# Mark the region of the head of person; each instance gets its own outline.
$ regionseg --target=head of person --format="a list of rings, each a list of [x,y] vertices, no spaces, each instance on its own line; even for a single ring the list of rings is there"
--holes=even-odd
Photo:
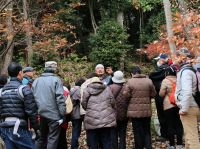
[[[112,66],[108,65],[107,66],[106,64],[105,69],[106,74],[111,75],[113,75],[113,71]]]
[[[33,78],[35,69],[31,67],[25,67],[23,70],[24,75],[28,76],[29,77]]]
[[[94,78],[92,77],[97,77],[97,74],[95,72],[91,72],[93,73],[90,73],[87,75],[87,79]]]
[[[22,66],[18,63],[14,62],[10,62],[12,63],[8,66],[8,73],[11,78],[16,77],[20,80],[24,79],[23,78]]]
[[[163,66],[162,65],[167,63],[168,61],[168,55],[164,53],[162,53],[157,57],[153,59],[157,60],[157,67]]]
[[[183,64],[191,61],[192,59],[192,55],[186,47],[182,47],[184,48],[180,48],[176,53],[176,59],[178,62],[178,64],[182,65]]]
[[[132,73],[131,71],[132,77],[134,75],[141,74],[141,70],[140,67],[136,66],[135,65],[132,69]]]
[[[177,68],[174,66],[172,65],[168,67],[165,69],[165,76],[176,76],[177,72]]]
[[[81,86],[85,81],[85,79],[84,78],[80,78],[76,80],[75,85],[77,86]]]
[[[104,75],[105,73],[104,66],[102,64],[98,64],[97,66],[96,64],[95,71],[98,77],[100,77]]]
[[[118,71],[114,72],[114,74],[112,78],[113,83],[120,84],[124,83],[125,82],[124,75],[122,71]]]
[[[57,69],[57,62],[53,61],[48,61],[46,62],[45,63],[45,72],[55,73]]]
[[[7,75],[3,74],[1,74],[0,77],[0,86],[3,86],[7,83],[8,79]]]

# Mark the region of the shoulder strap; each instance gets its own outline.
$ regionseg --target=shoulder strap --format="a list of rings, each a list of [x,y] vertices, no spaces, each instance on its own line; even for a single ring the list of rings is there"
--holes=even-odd
[[[0,90],[0,99],[2,96],[2,87]]]
[[[28,85],[20,85],[18,88],[17,92],[20,99],[23,100],[24,100],[23,89],[23,88],[27,86]]]
[[[196,71],[191,67],[186,67],[185,69],[184,67],[182,71],[181,69],[181,73],[180,78],[182,77],[182,74],[184,70],[190,70],[194,72],[196,76]]]

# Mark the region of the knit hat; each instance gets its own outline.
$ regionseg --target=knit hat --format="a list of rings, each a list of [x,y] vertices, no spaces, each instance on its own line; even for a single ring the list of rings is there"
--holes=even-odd
[[[124,75],[122,71],[116,71],[114,74],[113,78],[112,76],[112,81],[115,83],[124,83],[125,82]]]
[[[45,68],[49,68],[56,69],[57,67],[57,63],[54,61],[49,61],[45,62]]]
[[[103,68],[105,67],[101,64],[97,64],[95,68],[95,69],[99,68]]]

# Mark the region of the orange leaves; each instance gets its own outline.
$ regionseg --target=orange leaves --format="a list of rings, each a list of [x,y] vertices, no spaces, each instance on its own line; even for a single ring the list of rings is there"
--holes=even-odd
[[[191,12],[184,16],[183,16],[179,13],[175,13],[174,16],[174,20],[173,25],[174,37],[170,40],[173,40],[175,43],[178,50],[181,47],[187,47],[190,51],[194,53],[195,55],[200,53],[200,16],[198,13],[194,12]],[[167,34],[165,30],[162,30],[162,32],[160,35],[160,40],[154,42],[149,44],[146,49],[144,49],[150,58],[151,58],[161,53],[165,52],[170,54],[170,52],[167,40]]]

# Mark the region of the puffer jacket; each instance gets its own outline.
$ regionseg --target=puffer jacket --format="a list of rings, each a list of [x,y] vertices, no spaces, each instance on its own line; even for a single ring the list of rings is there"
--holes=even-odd
[[[124,95],[123,96],[123,91],[125,87],[123,84],[115,84],[115,83],[109,86],[110,87],[115,99],[116,105],[116,119],[119,121],[127,120],[127,113],[128,103],[128,99],[127,101]]]
[[[22,100],[19,95],[19,93],[18,91],[14,91],[19,88],[20,85],[22,85],[22,82],[17,78],[13,77],[8,84],[5,85],[2,89],[0,104],[0,112],[1,118],[14,117],[21,119],[26,121],[26,125],[25,123],[19,123],[23,126],[27,125],[28,117],[31,123],[31,124],[35,130],[39,129],[39,127],[37,123],[37,117],[36,119],[37,112],[37,108],[32,91],[31,90],[28,86],[23,87],[22,92],[24,97]],[[11,91],[12,89],[12,93],[7,91]],[[1,126],[4,125],[3,123]]]
[[[170,95],[172,91],[172,81],[176,83],[176,76],[167,76],[162,82],[161,88],[159,94],[161,97],[164,97],[163,105],[163,109],[165,110],[175,107],[175,105],[171,104],[169,98]]]
[[[181,69],[177,75],[177,83],[175,95],[176,99],[176,102],[182,112],[187,112],[190,107],[198,107],[197,102],[196,104],[194,97],[192,96],[196,93],[197,89],[197,79],[196,74],[192,71],[188,69],[184,69],[187,68],[192,68],[190,64],[186,64],[182,66]]]
[[[32,85],[32,88],[35,98],[38,108],[38,111],[40,115],[51,120],[58,120],[63,119],[64,116],[66,112],[65,98],[63,92],[64,94],[64,91],[63,86],[61,81],[55,74],[51,73],[43,73],[40,77],[35,80]]]
[[[86,130],[110,127],[112,127],[116,125],[115,105],[115,101],[111,91],[109,87],[107,87],[101,82],[96,82],[89,84],[87,88],[84,90],[82,104],[83,108],[87,111],[86,112],[84,119],[84,125]]]
[[[156,93],[155,88],[151,80],[144,75],[140,74],[135,74],[132,79],[129,79],[127,83],[123,92],[123,94],[129,102],[127,116],[131,118],[138,118],[147,117],[151,117],[152,113],[151,106],[151,98],[155,97]]]

